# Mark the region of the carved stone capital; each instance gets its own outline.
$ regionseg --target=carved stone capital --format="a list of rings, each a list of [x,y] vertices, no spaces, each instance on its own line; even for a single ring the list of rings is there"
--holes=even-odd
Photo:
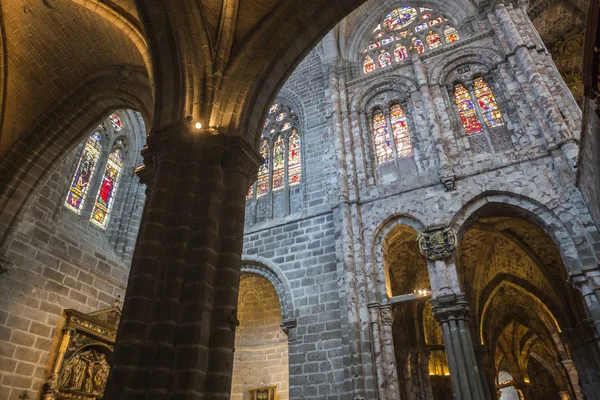
[[[381,306],[380,309],[381,321],[382,325],[389,325],[389,326],[393,325],[393,307],[390,305],[384,305],[386,306]]]
[[[456,176],[454,170],[449,166],[445,165],[440,168],[439,173],[440,180],[443,184],[446,191],[451,191],[456,190]]]
[[[468,307],[468,303],[464,294],[450,294],[431,299],[430,301],[432,305],[432,311],[435,318],[440,324],[452,319],[457,319],[468,320],[470,315],[470,308]]]
[[[441,225],[435,225],[427,228],[418,236],[419,251],[430,260],[443,260],[451,256],[456,248],[457,238],[455,233],[448,227]]]
[[[249,181],[249,186],[256,181],[259,167],[264,163],[264,159],[261,156],[246,140],[241,137],[228,137],[227,149],[225,151],[222,164],[226,170],[232,170],[246,175]]]

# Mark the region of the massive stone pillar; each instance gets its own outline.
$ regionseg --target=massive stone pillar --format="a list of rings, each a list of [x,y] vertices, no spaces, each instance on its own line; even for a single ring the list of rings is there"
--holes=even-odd
[[[565,364],[565,368],[574,387],[574,392],[578,393],[577,386],[573,381],[578,374],[580,387],[587,400],[600,400],[600,378],[598,374],[600,367],[599,363],[600,357],[597,344],[597,333],[592,320],[586,320],[577,325],[577,326],[562,333],[563,338],[570,348],[572,355],[572,359],[577,370],[575,373],[572,364]]]
[[[175,124],[149,135],[147,148],[143,150],[144,164],[138,171],[142,182],[146,184],[148,195],[132,265],[109,379],[104,398],[112,400],[157,399],[229,399],[235,332],[246,191],[255,175],[262,159],[243,138],[211,134],[205,131],[193,131],[185,124]]]
[[[540,108],[542,109],[549,125],[553,131],[553,137],[557,145],[561,150],[563,155],[569,163],[570,167],[574,166],[577,160],[578,150],[578,146],[545,82],[538,69],[537,65],[514,22],[508,9],[503,3],[499,3],[494,8],[494,14],[499,22],[502,32],[506,38],[511,52],[513,52],[519,66],[526,75],[528,81],[532,88]]]
[[[454,260],[454,253],[456,246],[456,235],[449,229],[442,226],[434,226],[427,229],[420,235],[418,240],[421,253],[427,257],[429,261],[430,276],[432,280],[432,313],[441,326],[444,343],[455,400],[488,400],[482,381],[480,371],[474,349],[469,323],[470,310],[465,295],[460,292]]]

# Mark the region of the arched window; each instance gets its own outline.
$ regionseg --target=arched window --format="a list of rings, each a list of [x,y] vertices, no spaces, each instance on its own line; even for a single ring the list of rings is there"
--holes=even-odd
[[[487,127],[491,128],[505,125],[504,124],[501,113],[491,89],[483,79],[481,77],[474,79],[474,89],[476,98]]]
[[[379,165],[391,161],[393,158],[393,150],[390,138],[387,121],[383,111],[379,110],[376,110],[373,115],[372,119],[376,156]]]
[[[267,140],[263,140],[262,147],[261,145],[260,155],[264,158],[264,163],[260,167],[258,175],[257,184],[257,198],[268,193],[269,187],[269,173],[270,159],[269,144]]]
[[[102,148],[101,142],[102,138],[99,132],[94,132],[86,142],[83,152],[79,161],[70,186],[65,202],[65,207],[79,215],[81,214],[86,198],[96,167]]]
[[[103,229],[107,227],[114,201],[123,165],[123,153],[121,149],[114,149],[108,157],[108,161],[104,173],[102,183],[101,183],[94,207],[91,218],[92,223]]]
[[[284,159],[285,149],[285,145],[282,136],[278,135],[274,143],[273,152],[273,190],[278,190],[284,188],[284,171],[285,163]]]
[[[301,161],[301,139],[298,127],[298,118],[295,113],[290,107],[280,103],[276,103],[269,109],[269,115],[265,121],[263,133],[263,140],[260,154],[266,160],[259,170],[256,192],[256,196],[260,197],[272,191],[276,191],[299,184],[302,178]],[[248,201],[253,197],[252,187],[247,194]],[[272,182],[269,181],[269,174],[272,174]],[[286,167],[287,169],[287,182],[286,179]],[[272,149],[272,153],[268,150]]]
[[[301,145],[300,136],[298,132],[294,129],[291,134],[288,141],[288,177],[290,186],[299,184],[301,179],[301,155],[300,151]]]
[[[410,48],[419,54],[426,51],[425,42],[428,50],[443,46],[444,42],[441,38],[445,38],[445,43],[450,43],[459,39],[458,33],[445,16],[433,9],[421,7],[402,6],[389,12],[374,29],[367,40],[363,52],[363,73],[367,74],[379,69],[387,68],[394,63],[401,63],[408,58],[406,49]]]
[[[409,132],[406,115],[402,107],[398,104],[394,104],[390,109],[390,119],[395,140],[397,153],[398,158],[408,157],[413,155],[413,149]]]
[[[454,90],[454,97],[460,116],[461,122],[465,130],[467,135],[475,134],[482,131],[482,126],[477,114],[469,91],[461,84],[456,84]]]

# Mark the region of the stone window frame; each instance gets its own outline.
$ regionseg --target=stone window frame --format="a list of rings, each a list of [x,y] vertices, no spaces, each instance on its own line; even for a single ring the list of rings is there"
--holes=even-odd
[[[363,119],[366,126],[365,132],[367,133],[368,137],[366,141],[368,150],[367,164],[367,170],[373,174],[375,184],[378,184],[379,176],[382,166],[389,165],[393,162],[397,180],[401,177],[402,171],[399,164],[404,160],[413,160],[418,170],[418,142],[416,132],[416,126],[414,122],[413,115],[414,111],[408,94],[395,93],[397,94],[390,99],[383,102],[373,102],[368,105],[363,113]],[[390,114],[391,107],[396,104],[400,105],[404,111],[406,117],[408,128],[408,132],[411,140],[412,150],[412,154],[409,156],[398,158],[395,140],[393,135]],[[377,158],[376,146],[374,139],[373,116],[377,110],[381,110],[384,114],[392,144],[393,154],[393,160],[385,163],[379,164]]]
[[[109,115],[116,114],[124,125],[119,131],[114,127],[108,116],[95,129],[91,130],[89,134],[85,136],[84,144],[93,132],[99,132],[101,137],[101,150],[94,173],[91,179],[90,187],[87,192],[83,209],[79,215],[68,209],[64,204],[64,198],[60,208],[60,215],[67,215],[69,219],[73,219],[83,226],[88,226],[102,233],[108,233],[115,218],[115,214],[117,211],[114,205],[111,209],[107,226],[103,229],[93,224],[91,220],[93,210],[99,191],[110,154],[117,149],[121,150],[123,154],[123,164],[119,178],[119,184],[123,183],[124,175],[129,168],[133,168],[134,158],[130,154],[130,141],[128,137],[131,128],[127,122],[127,118],[121,113],[116,111],[109,114]],[[69,170],[70,171],[69,178],[65,187],[60,190],[61,196],[65,197],[69,189],[79,159],[85,148],[79,148],[78,156]],[[123,189],[119,190],[120,184],[112,201],[116,203],[122,199]]]
[[[503,96],[497,95],[503,91],[499,88],[494,75],[492,72],[485,72],[477,71],[466,76],[462,75],[457,78],[447,82],[445,93],[445,99],[451,110],[449,114],[452,121],[452,125],[457,129],[453,129],[456,140],[461,143],[464,149],[472,149],[468,139],[483,137],[487,145],[488,153],[494,154],[503,152],[506,150],[496,150],[491,139],[491,134],[497,132],[502,132],[506,134],[511,134],[513,129],[508,105],[507,105]],[[501,113],[504,125],[499,127],[489,128],[486,123],[479,106],[474,91],[474,81],[481,77],[490,88]],[[474,105],[477,116],[481,124],[482,128],[481,132],[469,135],[465,131],[454,97],[454,89],[457,84],[463,85],[469,92]]]
[[[279,193],[283,193],[287,203],[286,209],[289,209],[289,201],[291,188],[300,188],[304,186],[306,169],[304,164],[306,159],[305,154],[305,149],[304,136],[301,122],[297,112],[285,101],[277,101],[273,103],[279,105],[278,112],[269,115],[270,120],[282,111],[288,112],[288,116],[279,122],[271,121],[264,127],[260,143],[266,140],[269,146],[269,152],[268,157],[269,161],[268,184],[268,191],[263,195],[257,197],[257,181],[250,188],[252,195],[246,198],[247,202],[256,202],[261,198],[275,195]],[[300,164],[301,178],[299,183],[295,185],[290,185],[289,178],[289,138],[295,130],[300,138]],[[273,191],[274,147],[275,141],[281,134],[284,144],[284,186]],[[279,126],[283,124],[288,121],[292,127],[285,131],[280,131]],[[296,117],[290,117],[292,113]]]

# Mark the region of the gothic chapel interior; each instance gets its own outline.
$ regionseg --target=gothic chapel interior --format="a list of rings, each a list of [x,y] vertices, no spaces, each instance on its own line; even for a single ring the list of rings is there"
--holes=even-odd
[[[0,400],[301,400],[600,400],[600,112],[598,108],[600,65],[599,0],[0,0]]]

